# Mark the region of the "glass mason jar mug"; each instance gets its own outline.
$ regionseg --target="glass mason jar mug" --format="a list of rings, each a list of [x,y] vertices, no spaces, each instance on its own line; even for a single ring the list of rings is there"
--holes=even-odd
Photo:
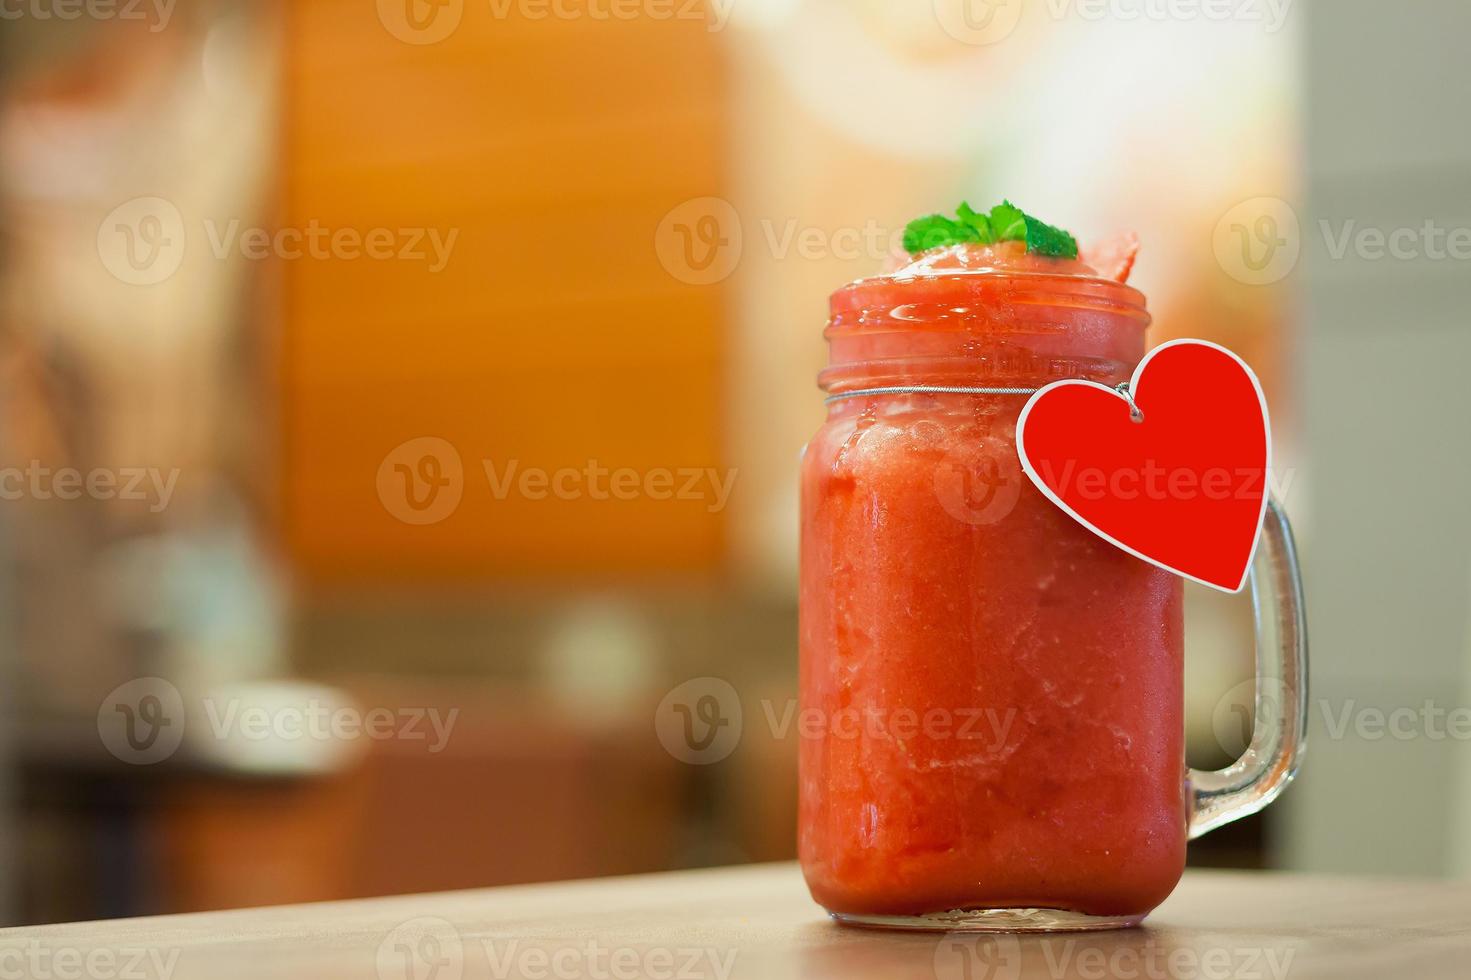
[[[830,365],[818,379],[831,404],[827,420],[804,451],[801,474],[800,692],[804,715],[824,720],[804,731],[800,749],[799,858],[812,895],[839,921],[911,929],[1046,930],[1109,928],[1137,924],[1171,892],[1183,872],[1187,840],[1266,806],[1291,780],[1304,739],[1306,653],[1300,591],[1290,530],[1277,504],[1270,505],[1251,580],[1258,622],[1257,721],[1251,745],[1239,761],[1222,772],[1190,771],[1185,764],[1182,580],[1116,548],[1084,529],[1043,496],[1021,471],[1014,430],[1028,391],[1067,377],[1123,383],[1142,359],[1148,318],[1142,293],[1118,282],[1085,276],[989,271],[862,279],[833,295],[829,327]]]

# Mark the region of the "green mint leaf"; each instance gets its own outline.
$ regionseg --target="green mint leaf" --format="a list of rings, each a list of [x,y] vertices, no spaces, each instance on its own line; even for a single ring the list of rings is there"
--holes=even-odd
[[[1041,221],[1024,212],[1009,201],[1004,201],[986,213],[977,212],[966,202],[962,201],[957,209],[958,220],[937,213],[909,222],[905,230],[903,245],[912,255],[937,248],[968,243],[991,244],[1008,241],[1023,241],[1029,253],[1051,257],[1075,259],[1079,253],[1077,242],[1069,232]]]
[[[1025,219],[1026,231],[1025,238],[1028,252],[1056,258],[1077,259],[1079,254],[1078,244],[1073,236],[1068,232],[1027,215]]]
[[[986,215],[978,213],[966,202],[962,201],[957,210],[957,214],[962,222],[972,227],[977,233],[979,241],[984,244],[992,244],[997,240],[990,220]]]
[[[997,241],[1025,241],[1027,237],[1026,216],[1023,212],[1008,201],[1003,201],[1003,203],[994,207],[990,214],[990,219]]]
[[[979,242],[981,236],[971,225],[936,214],[911,221],[906,228],[903,243],[906,250],[913,254],[948,245]]]

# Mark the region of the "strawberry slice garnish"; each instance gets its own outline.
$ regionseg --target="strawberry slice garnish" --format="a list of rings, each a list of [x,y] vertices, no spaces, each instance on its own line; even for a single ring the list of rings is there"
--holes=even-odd
[[[1121,283],[1126,283],[1131,275],[1140,247],[1139,237],[1135,232],[1116,236],[1082,250],[1080,257],[1085,263],[1093,268],[1100,277],[1114,280]]]

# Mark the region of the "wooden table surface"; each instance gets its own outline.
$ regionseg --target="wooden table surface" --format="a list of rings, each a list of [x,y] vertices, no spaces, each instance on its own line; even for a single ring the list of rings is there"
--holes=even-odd
[[[0,977],[42,980],[187,980],[243,977],[375,980],[457,980],[507,978],[545,980],[659,980],[808,977],[842,980],[1020,980],[1031,977],[1088,980],[1250,980],[1429,980],[1471,977],[1471,884],[1372,880],[1251,873],[1193,872],[1141,930],[1048,937],[970,937],[869,932],[836,927],[810,900],[794,865],[763,866],[313,905],[5,930],[0,931]]]

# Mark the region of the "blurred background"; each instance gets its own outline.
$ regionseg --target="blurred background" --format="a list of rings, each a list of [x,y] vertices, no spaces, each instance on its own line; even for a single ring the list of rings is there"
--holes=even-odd
[[[1134,281],[1151,296],[1155,337],[1203,336],[1245,355],[1266,383],[1276,431],[1278,488],[1302,537],[1314,649],[1313,741],[1302,779],[1273,810],[1192,846],[1197,864],[1439,876],[1471,872],[1471,462],[1468,458],[1471,133],[1463,124],[1471,9],[1451,1],[859,0],[26,0],[0,6],[0,925],[195,910],[788,859],[795,843],[796,454],[818,424],[826,294],[883,266],[909,217],[1005,197],[1090,239],[1133,228],[1145,243]],[[1252,629],[1248,602],[1198,591],[1188,599],[1190,761],[1216,767],[1238,753],[1251,721]]]

